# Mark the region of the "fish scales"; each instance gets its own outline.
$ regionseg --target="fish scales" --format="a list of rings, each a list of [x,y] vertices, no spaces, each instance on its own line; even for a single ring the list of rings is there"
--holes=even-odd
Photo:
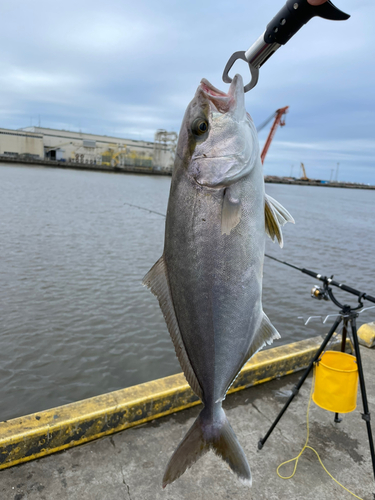
[[[157,297],[168,326],[180,364],[190,385],[203,402],[204,408],[170,459],[163,478],[163,487],[176,479],[201,456],[211,449],[225,461],[242,482],[251,486],[251,473],[246,457],[222,409],[222,403],[227,391],[242,367],[253,354],[279,336],[262,309],[262,281],[265,239],[266,233],[282,245],[281,225],[294,220],[278,202],[265,195],[263,175],[256,132],[253,122],[245,109],[242,77],[236,75],[227,94],[215,88],[206,80],[202,80],[194,98],[187,108],[180,131],[167,211],[164,250],[163,255],[144,278],[144,282]]]
[[[174,217],[168,217],[166,225],[165,258],[168,270],[169,281],[180,328],[184,335],[184,343],[198,380],[204,391],[205,401],[223,399],[228,387],[244,363],[253,336],[262,319],[261,294],[261,269],[264,253],[264,238],[254,254],[250,239],[241,237],[245,233],[251,231],[264,233],[264,215],[260,211],[264,212],[263,192],[254,188],[253,178],[258,172],[248,178],[239,182],[238,191],[249,190],[256,205],[243,206],[241,221],[229,235],[221,235],[222,191],[217,191],[208,196],[203,189],[199,190],[186,178],[177,184],[176,191],[172,189],[168,213],[174,213]],[[186,221],[185,213],[189,213],[190,221]],[[229,353],[232,358],[228,364]]]

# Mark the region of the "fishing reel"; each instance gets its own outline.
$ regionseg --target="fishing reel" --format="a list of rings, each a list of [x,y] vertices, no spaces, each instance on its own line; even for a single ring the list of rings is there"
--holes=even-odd
[[[312,288],[311,293],[311,297],[316,299],[319,300],[323,300],[321,299],[328,301],[330,300],[326,286],[323,287],[323,288],[316,285]]]

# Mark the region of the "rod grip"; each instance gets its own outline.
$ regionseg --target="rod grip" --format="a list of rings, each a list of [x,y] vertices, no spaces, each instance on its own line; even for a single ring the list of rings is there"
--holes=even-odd
[[[331,20],[347,20],[350,16],[343,12],[333,5],[330,0],[318,6],[313,6],[309,4],[307,0],[287,0],[286,4],[281,9],[267,26],[264,36],[265,43],[276,43],[283,45],[287,43],[298,30],[312,18],[316,16]]]

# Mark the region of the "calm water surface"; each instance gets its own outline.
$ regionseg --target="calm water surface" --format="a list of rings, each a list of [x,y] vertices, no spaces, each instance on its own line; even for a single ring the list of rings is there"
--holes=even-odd
[[[71,402],[179,372],[180,368],[156,298],[141,286],[142,277],[162,254],[165,218],[127,206],[130,202],[165,214],[171,177],[117,174],[6,165],[0,164],[0,356],[0,419],[6,419]],[[336,279],[375,296],[374,270],[375,226],[375,192],[302,186],[266,185],[266,191],[284,205],[296,219],[296,226],[289,224],[284,228],[284,250],[269,241],[266,252],[291,263],[328,275],[334,274]],[[278,345],[325,333],[328,327],[316,320],[305,326],[301,316],[334,314],[338,311],[334,305],[310,299],[310,289],[318,281],[266,258],[264,273],[264,309],[283,337]],[[375,320],[374,309],[361,314],[359,324]],[[347,301],[352,297],[340,291],[338,297]]]

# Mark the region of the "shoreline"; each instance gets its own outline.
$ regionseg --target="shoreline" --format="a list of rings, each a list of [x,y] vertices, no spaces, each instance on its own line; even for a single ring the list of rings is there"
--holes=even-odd
[[[54,160],[38,159],[38,160],[27,158],[0,157],[0,163],[9,163],[36,166],[55,168],[70,169],[96,171],[122,173],[136,173],[154,175],[173,175],[171,170],[158,167],[146,167],[130,165],[118,166],[110,166],[99,164],[95,164],[75,162],[69,162]]]
[[[283,184],[296,185],[313,186],[322,187],[339,188],[356,189],[363,189],[374,190],[375,186],[373,185],[359,184],[347,182],[323,182],[319,180],[310,179],[308,180],[295,179],[291,178],[283,177],[269,176],[265,176],[265,183]]]
[[[182,373],[177,374],[104,394],[58,407],[0,422],[0,470],[52,454],[160,418],[200,404],[201,402],[191,389]],[[227,394],[243,390],[305,369],[317,351],[323,339],[319,336],[258,352],[245,364]],[[341,347],[341,336],[335,335],[330,348],[338,351]],[[346,345],[351,350],[350,343],[348,339]]]
[[[129,165],[119,166],[112,166],[84,163],[69,162],[53,160],[37,160],[29,158],[24,158],[0,157],[0,163],[9,163],[27,165],[44,166],[54,168],[70,169],[96,171],[122,173],[136,173],[152,175],[163,175],[172,176],[172,169],[163,169],[159,167],[145,167]],[[270,184],[282,184],[338,188],[375,190],[375,185],[358,184],[347,182],[324,182],[312,179],[306,180],[295,179],[286,177],[270,176],[264,176],[264,182]]]

